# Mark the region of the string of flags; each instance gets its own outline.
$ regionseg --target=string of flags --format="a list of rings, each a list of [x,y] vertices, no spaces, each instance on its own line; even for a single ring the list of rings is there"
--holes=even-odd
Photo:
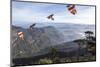
[[[77,11],[75,7],[77,7],[73,4],[69,4],[66,6],[69,12],[74,15],[78,12]],[[20,31],[22,32],[19,32],[17,33],[18,37],[22,40],[24,40],[24,32]],[[53,21],[54,21],[54,14],[49,14],[51,15],[47,16],[47,19],[49,19]],[[30,26],[29,28],[31,32],[30,32],[32,35],[32,29],[33,31],[34,27],[36,24],[35,23],[31,25]]]
[[[74,4],[68,4],[67,7],[68,11],[72,14],[75,15],[77,12]],[[24,32],[18,32],[18,37],[22,40],[24,40]],[[47,16],[48,19],[53,20],[54,20],[54,14],[49,14],[51,15]],[[32,30],[36,24],[35,23],[30,26],[30,30]]]
[[[77,12],[76,8],[74,7],[77,7],[73,4],[68,4],[67,7],[68,11],[72,14],[75,15]],[[51,15],[47,16],[48,19],[53,20],[54,20],[54,14],[49,14]]]

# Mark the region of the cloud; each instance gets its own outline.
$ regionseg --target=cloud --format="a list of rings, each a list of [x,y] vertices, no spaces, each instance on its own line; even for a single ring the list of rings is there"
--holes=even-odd
[[[95,7],[87,6],[82,6],[76,5],[77,13],[76,15],[73,15],[67,10],[66,5],[54,4],[50,4],[38,3],[34,3],[18,2],[13,2],[12,5],[12,18],[13,24],[22,24],[23,22],[26,23],[42,23],[42,22],[46,23],[50,22],[61,23],[72,23],[87,24],[95,24]],[[51,14],[52,13],[54,13],[54,16],[55,20],[53,21],[46,18],[47,16]]]

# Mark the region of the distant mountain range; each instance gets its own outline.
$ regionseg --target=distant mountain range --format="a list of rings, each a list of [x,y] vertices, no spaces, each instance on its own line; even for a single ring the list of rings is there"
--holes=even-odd
[[[93,25],[76,25],[72,24],[66,25],[63,24],[63,25],[58,24],[54,26],[52,25],[40,27],[39,26],[35,26],[32,32],[30,34],[28,27],[26,28],[12,25],[11,39],[12,45],[12,57],[15,58],[21,58],[26,57],[37,56],[43,54],[49,53],[50,52],[49,47],[53,46],[54,47],[60,51],[61,52],[66,52],[68,53],[73,52],[77,52],[79,48],[78,44],[73,42],[73,40],[80,39],[81,39],[83,34],[85,33],[83,32],[89,30],[93,31],[95,30],[95,26]],[[25,41],[22,41],[18,39],[17,38],[16,40],[17,36],[18,31],[21,31],[25,33]]]
[[[48,22],[48,23],[47,22],[44,22],[44,23],[36,23],[36,27],[46,27],[46,26],[54,26],[54,27],[60,27],[60,28],[63,27],[64,28],[65,27],[65,28],[73,28],[73,27],[77,27],[78,26],[78,27],[91,26],[92,28],[95,27],[95,24],[74,24],[74,23],[63,23],[63,22],[62,23]],[[28,28],[31,24],[33,24],[33,23],[25,23],[25,24],[13,24],[13,25],[19,26],[19,27]],[[22,22],[19,22],[22,23]],[[24,23],[24,22],[23,23]],[[35,22],[34,22],[35,23]]]
[[[84,38],[84,32],[90,30],[88,31],[93,31],[95,36],[95,26],[93,23],[92,25],[86,24],[80,24],[66,23],[47,23],[43,22],[45,23],[36,23],[36,26],[34,27],[38,28],[42,28],[46,27],[51,26],[55,28],[57,29],[55,30],[58,30],[62,35],[63,33],[65,43],[66,41],[69,42],[67,41],[72,41],[76,39]],[[19,25],[19,26],[27,29],[31,24],[23,24]]]

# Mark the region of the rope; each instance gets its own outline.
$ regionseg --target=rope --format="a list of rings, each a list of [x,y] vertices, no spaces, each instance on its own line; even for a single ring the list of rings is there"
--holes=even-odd
[[[33,35],[32,37],[33,31],[33,29],[35,28],[31,27],[30,26],[29,30],[33,41]],[[40,50],[36,44],[37,43],[37,39],[36,41],[35,39],[34,44],[36,48],[36,49],[40,51]]]

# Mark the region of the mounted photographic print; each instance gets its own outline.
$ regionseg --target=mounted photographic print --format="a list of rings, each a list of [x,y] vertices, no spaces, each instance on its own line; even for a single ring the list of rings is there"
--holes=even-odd
[[[96,7],[95,5],[90,5],[72,4],[53,3],[43,2],[24,1],[12,1],[11,4],[11,66],[24,66],[35,65],[54,64],[68,63],[89,62],[96,61],[96,21],[95,17]]]

